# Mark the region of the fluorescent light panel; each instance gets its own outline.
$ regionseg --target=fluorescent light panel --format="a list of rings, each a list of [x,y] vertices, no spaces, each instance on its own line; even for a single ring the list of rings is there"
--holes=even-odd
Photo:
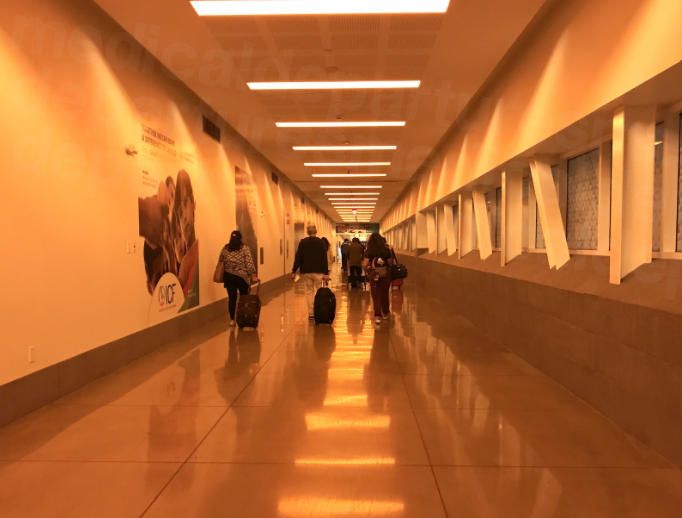
[[[248,82],[247,84],[251,90],[326,90],[349,89],[389,89],[418,88],[420,84],[419,80],[381,80],[377,81],[298,81],[276,82]]]
[[[367,201],[375,201],[379,199],[375,197],[371,197],[373,198],[329,198],[329,201],[358,201],[362,202]]]
[[[266,15],[292,15],[367,14],[413,13],[443,13],[447,11],[449,0],[421,0],[417,2],[413,2],[390,0],[258,0],[231,0],[229,1],[194,1],[190,2],[199,16],[233,16]]]
[[[389,166],[392,164],[389,162],[343,162],[339,163],[325,162],[320,163],[304,163],[304,166],[313,167],[351,167],[362,166],[360,167],[369,166]]]
[[[345,145],[343,146],[293,146],[293,149],[297,151],[345,151],[372,150],[393,150],[397,149],[397,146],[381,146],[377,145],[359,146],[351,146]]]
[[[365,192],[353,193],[340,193],[328,192],[330,193],[325,193],[325,195],[330,196],[358,196],[363,195],[361,196],[372,195],[380,195],[380,193]]]
[[[344,177],[348,178],[367,177],[384,177],[388,175],[384,173],[337,173],[339,174],[331,173],[327,173],[325,174],[313,174],[312,177],[322,177],[326,178],[330,177],[335,178]]]
[[[405,126],[405,121],[348,121],[346,122],[275,122],[276,126],[282,128],[327,128],[350,127],[400,127]]]
[[[337,188],[344,189],[356,189],[354,188],[363,189],[368,188],[375,189],[373,188],[380,189],[384,186],[376,185],[375,186],[369,185],[321,185],[320,188],[323,189],[333,189]]]

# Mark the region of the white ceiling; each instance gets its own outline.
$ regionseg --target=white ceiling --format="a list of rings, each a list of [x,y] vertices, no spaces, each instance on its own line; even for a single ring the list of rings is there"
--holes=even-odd
[[[372,221],[378,221],[391,206],[407,182],[546,0],[451,0],[447,14],[198,17],[188,0],[95,0],[120,24],[150,50],[151,26],[158,27],[158,43],[152,51],[161,62],[175,72],[192,69],[193,73],[178,73],[185,83],[318,204],[331,218],[340,219],[320,189],[320,184],[369,183],[362,180],[312,179],[312,173],[346,172],[345,168],[303,167],[303,162],[390,161],[391,167],[351,168],[352,172],[387,172]],[[422,80],[417,90],[276,91],[249,91],[246,81],[357,80]],[[407,120],[403,128],[278,129],[273,122],[334,121],[339,120]],[[396,151],[293,152],[292,145],[345,145],[398,145]],[[230,80],[218,81],[219,70],[207,75],[205,55],[229,54],[233,63],[226,66]]]

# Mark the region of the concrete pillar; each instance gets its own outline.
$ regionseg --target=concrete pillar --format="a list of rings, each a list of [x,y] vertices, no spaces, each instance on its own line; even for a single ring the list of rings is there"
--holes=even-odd
[[[642,265],[652,261],[653,219],[654,158],[656,110],[652,105],[645,107],[621,107],[614,113],[613,132],[612,200],[611,209],[611,254],[610,283],[619,284],[624,277]]]

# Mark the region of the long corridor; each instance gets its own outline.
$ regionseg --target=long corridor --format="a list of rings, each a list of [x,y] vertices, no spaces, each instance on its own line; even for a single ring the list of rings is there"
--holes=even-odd
[[[348,291],[337,272],[335,282],[338,310],[333,327],[308,324],[301,285],[267,294],[258,331],[230,329],[224,317],[0,430],[0,517],[54,517],[374,517],[636,517],[679,518],[682,507],[682,472],[477,329],[412,285],[392,292],[392,318],[378,327],[372,323],[370,293],[360,290]]]

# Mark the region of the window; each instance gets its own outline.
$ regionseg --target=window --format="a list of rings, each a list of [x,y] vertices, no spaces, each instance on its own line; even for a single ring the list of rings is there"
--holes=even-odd
[[[495,192],[496,197],[495,204],[495,234],[494,245],[497,249],[501,247],[501,238],[502,206],[502,191],[501,187],[498,187]]]
[[[599,166],[600,160],[599,150],[598,148],[568,160],[567,177],[567,219],[566,223],[568,248],[572,250],[596,250],[598,241],[598,229]]]
[[[662,180],[663,150],[663,143],[664,123],[660,123],[656,125],[655,136],[655,151],[654,174],[654,188],[653,211],[652,251],[659,252],[661,248],[661,233],[662,201]]]

